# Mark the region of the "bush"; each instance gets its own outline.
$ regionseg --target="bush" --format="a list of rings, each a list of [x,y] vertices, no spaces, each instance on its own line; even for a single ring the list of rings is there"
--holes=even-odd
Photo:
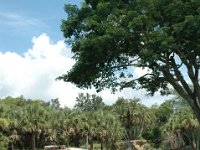
[[[8,148],[8,142],[9,142],[8,138],[1,134],[0,135],[0,146],[1,150],[7,150]]]

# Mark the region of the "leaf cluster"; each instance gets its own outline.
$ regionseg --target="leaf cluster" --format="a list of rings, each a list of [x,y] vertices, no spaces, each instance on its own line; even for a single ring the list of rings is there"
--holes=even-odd
[[[70,5],[65,5],[65,10],[68,14],[68,18],[62,21],[61,29],[64,34],[67,43],[71,45],[76,63],[68,73],[63,75],[58,78],[68,82],[71,82],[82,88],[91,88],[93,85],[97,90],[101,90],[105,88],[111,88],[114,92],[118,87],[123,88],[129,87],[134,88],[145,88],[151,95],[160,90],[161,94],[166,94],[169,92],[167,86],[170,81],[169,79],[176,75],[172,80],[180,80],[180,76],[175,73],[182,63],[186,64],[189,63],[199,69],[200,51],[199,43],[200,32],[199,28],[200,22],[200,2],[197,0],[113,0],[86,0],[80,8]],[[134,77],[132,67],[148,68],[149,72],[146,75],[139,77]],[[180,61],[176,61],[178,57]]]

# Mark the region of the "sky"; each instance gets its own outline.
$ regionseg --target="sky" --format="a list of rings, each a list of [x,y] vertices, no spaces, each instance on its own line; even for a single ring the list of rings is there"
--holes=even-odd
[[[169,98],[165,97],[161,97],[158,93],[153,97],[147,97],[144,90],[136,91],[128,89],[111,94],[111,90],[107,89],[99,93],[96,93],[95,89],[91,89],[87,90],[79,89],[73,84],[54,80],[59,76],[66,73],[71,68],[75,62],[71,57],[73,56],[70,49],[64,41],[63,33],[60,31],[60,27],[62,19],[66,19],[67,15],[64,11],[64,4],[75,4],[80,6],[83,0],[37,0],[33,1],[21,0],[14,1],[12,0],[0,1],[0,98],[4,98],[8,96],[17,97],[22,95],[28,99],[40,99],[46,101],[56,98],[59,99],[61,106],[66,106],[71,108],[75,105],[75,100],[79,93],[84,92],[82,93],[96,94],[102,97],[105,103],[109,105],[114,103],[118,97],[131,98],[140,98],[142,103],[148,106],[156,103],[159,104]],[[147,70],[136,69],[132,72],[135,76],[139,76],[145,73]]]

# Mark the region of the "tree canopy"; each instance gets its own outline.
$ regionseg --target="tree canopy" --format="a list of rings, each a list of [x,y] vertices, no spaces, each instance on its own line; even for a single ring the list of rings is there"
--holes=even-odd
[[[94,95],[96,94],[91,95],[87,93],[86,94],[85,96],[84,93],[79,93],[78,97],[76,97],[76,101],[75,108],[80,110],[83,111],[90,111],[94,110],[93,111],[103,108],[105,105],[102,98],[100,96]]]
[[[188,102],[200,123],[200,88],[199,79],[200,57],[200,1],[196,0],[106,0],[86,0],[80,8],[73,5],[66,5],[65,10],[68,15],[67,19],[62,21],[61,29],[66,37],[66,42],[72,46],[72,50],[76,63],[68,73],[59,77],[59,79],[76,84],[79,87],[84,87],[89,88],[93,85],[98,91],[106,88],[110,88],[115,91],[117,87],[124,88],[128,87],[135,88],[145,88],[151,95],[158,91],[162,94],[168,93],[168,83]],[[133,69],[137,67],[145,68],[149,71],[144,75],[136,78],[133,73]]]

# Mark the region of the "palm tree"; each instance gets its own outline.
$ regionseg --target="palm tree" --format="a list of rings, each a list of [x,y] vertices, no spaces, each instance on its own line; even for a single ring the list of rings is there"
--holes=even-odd
[[[113,106],[113,110],[116,114],[120,120],[126,131],[128,139],[134,140],[138,138],[142,134],[143,130],[149,126],[154,120],[154,115],[148,108],[143,105],[139,103],[139,99],[129,99],[119,98]]]
[[[22,129],[25,134],[27,133],[31,135],[31,146],[32,150],[36,150],[36,139],[37,137],[41,132],[45,125],[45,115],[44,111],[45,111],[41,106],[39,102],[35,101],[34,102],[29,104],[25,107],[23,109],[23,115],[21,116],[21,120],[20,124],[21,124],[23,128]]]
[[[53,144],[59,144],[60,140],[65,143],[67,142],[68,136],[69,134],[67,128],[66,120],[67,116],[70,112],[65,109],[60,109],[50,108],[48,111],[47,115],[46,128],[45,130],[46,134],[46,142]],[[67,115],[66,113],[67,111]]]
[[[199,147],[199,125],[197,120],[192,113],[191,109],[189,107],[185,107],[185,106],[181,108],[180,108],[173,113],[170,118],[165,127],[166,132],[172,136],[174,136],[175,140],[172,141],[168,139],[168,141],[172,148],[180,148],[184,146],[188,143],[190,144],[192,149],[195,150],[197,150]]]
[[[65,122],[64,120],[65,126],[66,126],[71,138],[72,138],[73,144],[75,147],[79,147],[80,145],[80,141],[82,137],[82,132],[84,127],[83,123],[82,114],[79,110],[73,110],[72,112],[65,117]]]
[[[0,118],[0,146],[2,150],[4,150],[8,149],[8,138],[7,137],[3,135],[3,131],[4,132],[8,129],[9,125],[9,121],[8,120],[4,118]]]
[[[107,149],[110,149],[113,145],[114,147],[117,145],[115,145],[117,141],[122,139],[123,135],[123,129],[120,122],[119,121],[115,115],[108,111],[102,110],[98,110],[93,113],[91,121],[91,125],[94,130],[93,129],[94,134],[99,141],[100,141],[101,145],[101,150],[103,150],[103,145],[105,144]]]
[[[22,135],[22,127],[20,123],[22,114],[22,109],[18,108],[20,107],[15,107],[15,110],[14,107],[10,106],[10,108],[12,108],[7,115],[9,116],[7,116],[8,118],[10,123],[9,124],[9,142],[11,146],[11,149],[13,150],[15,149],[15,145],[20,141],[21,137],[20,135]]]

